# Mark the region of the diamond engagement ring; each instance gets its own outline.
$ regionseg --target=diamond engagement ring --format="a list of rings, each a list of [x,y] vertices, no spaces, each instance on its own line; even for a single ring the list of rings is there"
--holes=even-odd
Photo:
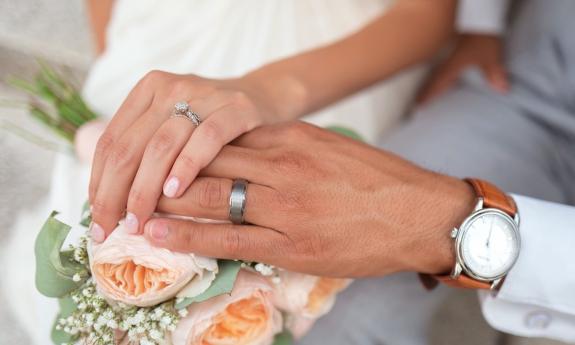
[[[241,179],[235,179],[232,184],[232,188],[229,200],[229,220],[234,224],[238,225],[244,223],[244,215],[246,204],[246,198],[248,181]]]
[[[171,117],[181,117],[189,119],[196,127],[200,125],[201,124],[201,120],[198,114],[197,114],[190,110],[190,108],[187,102],[181,101],[174,105],[174,111]]]

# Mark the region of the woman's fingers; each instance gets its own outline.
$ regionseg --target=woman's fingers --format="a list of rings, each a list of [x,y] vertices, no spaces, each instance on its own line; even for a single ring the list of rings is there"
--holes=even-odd
[[[229,220],[229,201],[233,179],[206,177],[197,177],[192,183],[182,196],[178,198],[170,198],[164,197],[160,198],[157,209],[159,212],[177,215],[191,216],[216,220]],[[278,200],[278,192],[271,188],[254,183],[249,183],[246,192],[246,204],[244,216],[246,222],[249,223],[269,227],[274,227],[281,218],[282,220],[281,212],[277,209],[281,206]]]
[[[136,233],[140,230],[140,226],[144,224],[154,211],[162,191],[162,185],[178,154],[184,146],[195,127],[193,123],[186,118],[178,117],[174,117],[165,121],[161,126],[154,134],[152,138],[146,146],[143,156],[130,190],[128,198],[126,218],[125,217],[124,225],[129,233]]]
[[[161,83],[161,72],[156,71],[152,71],[139,81],[137,85],[132,90],[124,101],[98,141],[93,159],[89,189],[89,198],[90,204],[93,204],[107,158],[114,145],[133,123],[148,110],[151,105],[154,98],[154,91],[157,84]]]
[[[146,145],[157,129],[168,116],[160,114],[165,110],[152,106],[147,113],[138,119],[115,144],[108,155],[92,206],[93,223],[92,230],[94,241],[103,240],[115,227],[125,211],[129,192],[143,155]]]
[[[194,132],[182,151],[177,158],[164,185],[163,191],[165,196],[170,197],[177,197],[181,196],[198,174],[200,170],[207,166],[216,156],[219,153],[223,146],[242,134],[256,127],[257,123],[251,120],[251,114],[242,113],[242,109],[238,107],[233,103],[228,103],[207,116]]]
[[[198,223],[190,221],[160,218],[153,218],[146,223],[145,230],[145,235],[155,246],[164,247],[174,251],[189,253],[193,253],[204,256],[228,259],[240,259],[248,261],[256,261],[261,262],[263,258],[267,264],[281,264],[285,255],[283,248],[287,248],[289,241],[287,236],[274,230],[258,226],[223,224],[210,224]]]
[[[462,67],[452,61],[441,67],[438,71],[434,73],[431,79],[424,87],[423,91],[419,95],[417,101],[420,104],[425,104],[442,94],[452,86],[457,80],[460,74]]]

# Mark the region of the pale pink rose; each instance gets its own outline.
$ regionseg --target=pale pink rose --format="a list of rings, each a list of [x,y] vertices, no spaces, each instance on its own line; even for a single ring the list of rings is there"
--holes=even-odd
[[[286,322],[287,327],[291,333],[294,339],[298,340],[302,338],[306,334],[307,334],[317,320],[317,318],[310,318],[298,315],[288,315]]]
[[[107,126],[106,122],[99,120],[93,120],[81,126],[76,132],[74,140],[74,145],[76,154],[80,161],[86,164],[91,164],[94,154],[97,142]]]
[[[226,294],[215,297],[204,302],[193,304],[188,309],[189,314],[179,321],[178,325],[172,336],[173,345],[227,345],[231,344],[238,345],[269,345],[273,343],[274,336],[282,330],[282,317],[280,313],[273,305],[271,301],[271,287],[267,280],[259,275],[242,269],[238,276],[231,294]]]
[[[142,307],[155,305],[176,296],[183,297],[190,297],[197,296],[208,288],[215,277],[218,269],[216,260],[190,254],[178,253],[162,248],[152,246],[144,236],[128,234],[121,224],[102,244],[91,243],[89,252],[91,268],[99,293],[109,300]]]
[[[274,284],[273,301],[278,308],[289,313],[308,318],[317,318],[327,313],[332,307],[335,301],[337,294],[348,286],[351,280],[345,279],[318,277],[300,273],[285,271],[279,271],[279,282]]]

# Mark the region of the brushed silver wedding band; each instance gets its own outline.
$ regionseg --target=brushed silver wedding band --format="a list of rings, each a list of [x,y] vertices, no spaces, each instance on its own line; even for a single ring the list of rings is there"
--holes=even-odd
[[[244,223],[244,215],[246,204],[247,186],[249,182],[244,179],[235,179],[233,182],[230,196],[229,201],[229,219],[232,223],[237,225]]]
[[[186,118],[191,121],[197,127],[201,124],[201,120],[198,114],[194,113],[190,108],[187,102],[183,101],[182,101],[175,103],[173,113],[171,117],[181,117]]]

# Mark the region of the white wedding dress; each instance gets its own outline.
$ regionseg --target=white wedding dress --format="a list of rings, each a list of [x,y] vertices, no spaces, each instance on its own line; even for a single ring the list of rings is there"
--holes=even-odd
[[[156,69],[179,73],[192,73],[214,78],[239,76],[265,63],[331,42],[359,29],[391,5],[392,0],[220,0],[216,1],[202,0],[117,0],[108,29],[107,50],[93,65],[84,88],[84,95],[90,106],[104,117],[112,116],[134,84],[148,71]],[[61,219],[71,224],[77,224],[83,202],[87,199],[89,167],[80,164],[72,157],[61,155],[57,160],[53,176],[51,194],[39,209],[20,215],[15,234],[3,258],[2,277],[10,277],[5,290],[15,314],[36,344],[50,345],[49,334],[56,311],[56,302],[40,296],[35,290],[33,248],[36,231],[52,209],[61,212]],[[338,125],[353,129],[371,143],[391,128],[405,111],[423,74],[423,68],[415,68],[340,102],[305,119],[321,126]]]

